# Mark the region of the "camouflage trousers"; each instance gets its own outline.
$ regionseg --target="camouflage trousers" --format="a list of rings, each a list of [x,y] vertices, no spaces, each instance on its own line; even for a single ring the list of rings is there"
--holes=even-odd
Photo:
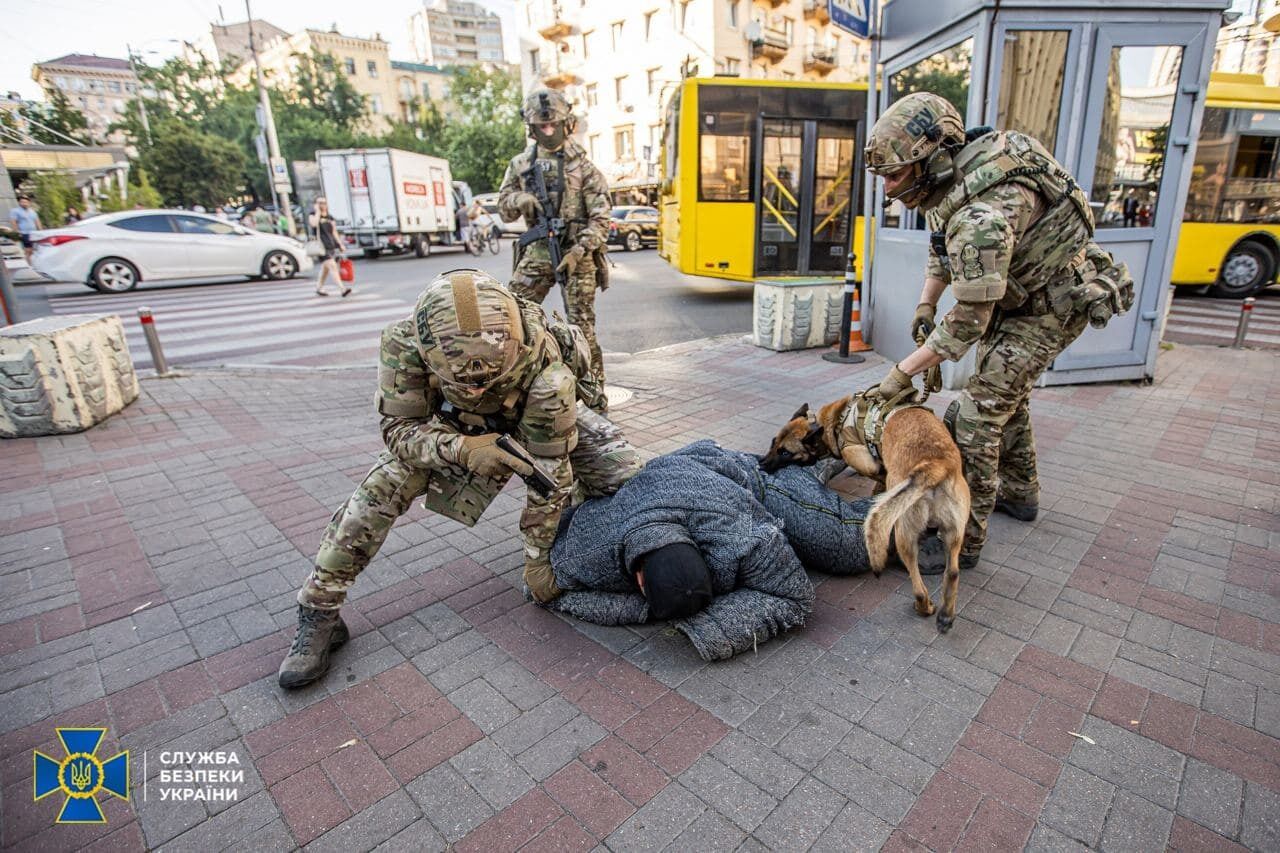
[[[1035,316],[1001,317],[998,311],[993,326],[978,343],[976,371],[960,395],[955,420],[955,437],[963,458],[965,473],[971,496],[971,507],[962,553],[975,556],[985,543],[988,521],[998,493],[1015,502],[1039,502],[1039,488],[1035,447],[1028,402],[1033,386],[1056,357],[1083,332],[1088,318],[1083,313],[1073,314],[1064,322],[1052,313]]]
[[[578,265],[573,275],[567,278],[564,296],[567,321],[581,328],[590,348],[596,377],[603,387],[604,380],[603,355],[596,336],[596,318],[595,301],[597,289],[595,264],[588,255]],[[554,274],[548,263],[534,259],[523,259],[514,271],[509,288],[518,295],[541,304],[555,284]],[[556,306],[551,305],[548,310],[555,310]]]
[[[379,551],[395,521],[409,509],[414,500],[426,492],[431,469],[407,464],[385,451],[349,499],[338,509],[324,531],[313,569],[297,595],[298,603],[316,609],[331,610],[340,608],[357,577]],[[614,423],[578,403],[576,422],[579,437],[577,446],[570,454],[575,500],[611,494],[642,468],[642,460]],[[550,523],[552,540],[558,519],[558,512]]]

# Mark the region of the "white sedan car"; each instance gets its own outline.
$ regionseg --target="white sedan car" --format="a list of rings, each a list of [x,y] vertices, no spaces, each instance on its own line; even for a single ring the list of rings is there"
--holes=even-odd
[[[33,233],[35,249],[31,264],[36,271],[59,281],[82,282],[103,292],[125,292],[133,289],[139,281],[157,279],[207,278],[242,275],[253,278],[288,279],[313,267],[303,244],[289,237],[259,232],[203,214],[170,210],[134,210],[96,216],[66,227]]]

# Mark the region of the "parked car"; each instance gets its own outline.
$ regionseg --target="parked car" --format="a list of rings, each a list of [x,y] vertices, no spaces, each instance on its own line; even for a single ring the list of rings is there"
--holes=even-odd
[[[523,215],[511,222],[504,222],[498,211],[499,193],[482,193],[475,196],[485,210],[497,224],[503,236],[517,236],[524,233],[528,228]]]
[[[619,206],[612,209],[607,242],[611,245],[622,245],[629,251],[636,251],[644,246],[657,247],[659,215],[657,208],[640,206]]]
[[[35,252],[31,264],[36,271],[58,281],[78,281],[104,292],[125,292],[133,289],[140,280],[207,278],[242,275],[252,278],[287,279],[312,269],[313,264],[301,242],[289,237],[253,231],[206,214],[167,210],[135,210],[92,217],[74,225],[34,233]]]

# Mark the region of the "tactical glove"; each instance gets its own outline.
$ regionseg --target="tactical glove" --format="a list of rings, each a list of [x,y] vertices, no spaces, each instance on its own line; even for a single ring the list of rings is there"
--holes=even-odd
[[[535,599],[540,603],[547,603],[560,595],[561,591],[556,584],[551,566],[545,562],[540,561],[536,563],[527,562],[523,574],[523,579]]]
[[[557,268],[557,272],[564,271],[567,276],[572,276],[581,260],[585,255],[586,251],[584,247],[580,245],[576,245],[565,254]]]
[[[924,341],[933,330],[935,326],[936,306],[926,302],[923,302],[916,306],[915,312],[911,326],[911,335],[914,342],[918,345],[922,345]]]
[[[895,365],[889,374],[882,381],[878,387],[877,394],[884,401],[888,401],[904,390],[913,386],[912,378]]]
[[[520,210],[528,225],[532,226],[537,214],[539,207],[538,199],[532,193],[520,191],[514,194],[511,204]]]
[[[459,463],[472,472],[481,476],[495,479],[509,474],[513,472],[522,476],[532,475],[533,471],[529,464],[515,456],[503,450],[496,445],[499,435],[494,432],[477,436],[463,436],[457,454]]]

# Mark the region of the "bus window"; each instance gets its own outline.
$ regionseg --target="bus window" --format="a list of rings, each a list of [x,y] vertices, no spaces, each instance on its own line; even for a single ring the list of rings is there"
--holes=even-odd
[[[1124,46],[1113,48],[1097,156],[1090,198],[1098,228],[1149,227],[1154,220],[1181,58],[1181,48],[1172,46]]]
[[[700,118],[699,201],[747,202],[752,200],[750,173],[750,117],[744,113],[703,113]]]
[[[1055,152],[1056,147],[1068,45],[1069,32],[1064,30],[1012,30],[1006,33],[996,123],[997,129],[1018,131],[1038,139],[1049,152]]]
[[[665,120],[663,145],[664,149],[664,158],[663,169],[666,176],[678,176],[678,153],[679,121],[681,97],[681,90],[677,88],[669,101]]]

